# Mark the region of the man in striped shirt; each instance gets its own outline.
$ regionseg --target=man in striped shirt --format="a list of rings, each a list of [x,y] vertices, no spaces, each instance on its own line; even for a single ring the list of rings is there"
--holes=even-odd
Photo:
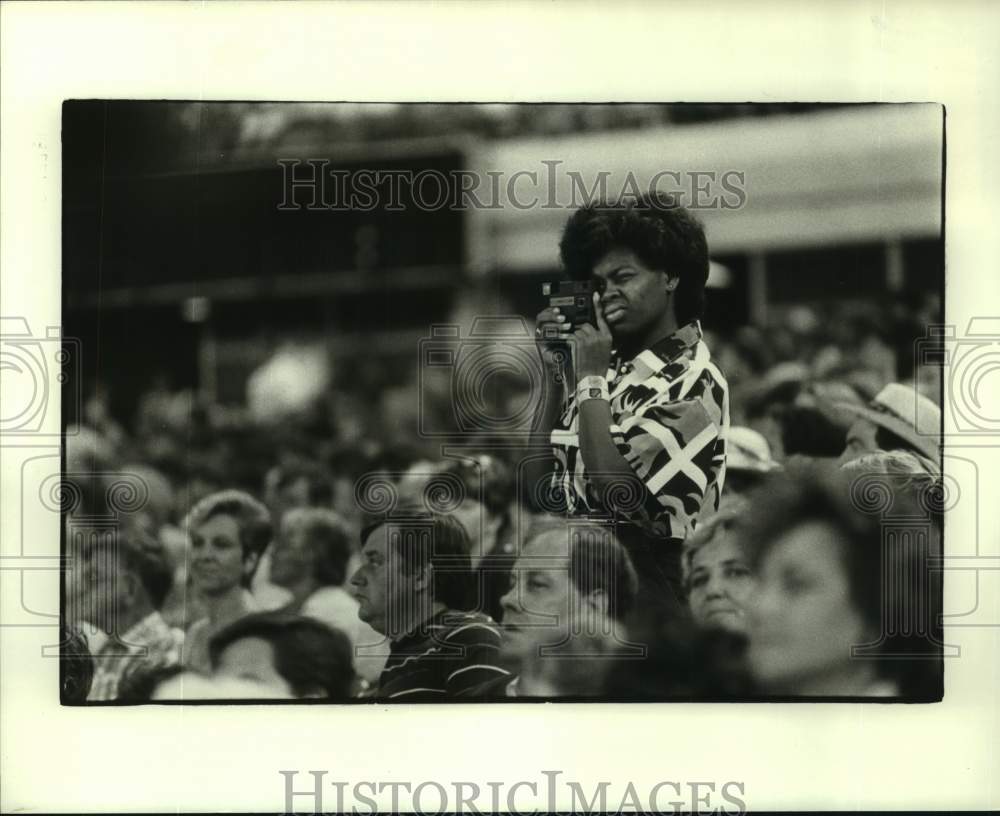
[[[726,436],[729,425],[729,395],[725,377],[712,361],[700,328],[709,263],[705,233],[697,220],[667,196],[656,194],[632,201],[587,206],[570,217],[560,244],[562,261],[571,278],[593,281],[596,325],[572,326],[558,308],[547,308],[538,315],[536,339],[548,372],[545,393],[535,414],[535,439],[550,441],[555,462],[536,462],[531,477],[537,494],[544,481],[562,506],[545,508],[577,515],[599,513],[638,523],[656,538],[681,543],[693,528],[701,512],[717,510],[725,474]],[[563,351],[569,345],[570,361]]]
[[[435,701],[453,697],[474,686],[509,673],[497,664],[501,639],[500,630],[489,616],[467,611],[475,588],[471,566],[469,538],[463,526],[452,517],[411,508],[404,508],[368,524],[362,532],[362,564],[350,581],[359,605],[359,616],[389,641],[389,655],[372,697],[410,702]]]

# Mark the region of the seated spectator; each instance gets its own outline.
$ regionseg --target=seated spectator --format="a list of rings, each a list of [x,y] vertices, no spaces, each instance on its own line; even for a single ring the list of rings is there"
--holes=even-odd
[[[249,615],[234,622],[213,637],[209,647],[214,676],[248,681],[271,693],[298,698],[318,698],[343,701],[350,698],[354,682],[351,644],[346,635],[312,618],[274,612]]]
[[[840,469],[846,473],[876,473],[911,477],[915,487],[919,484],[929,486],[940,479],[941,471],[936,463],[918,454],[898,449],[889,451],[881,450],[866,454],[842,464]]]
[[[758,584],[748,609],[749,665],[761,692],[785,696],[903,696],[930,699],[940,698],[941,654],[937,620],[940,609],[940,582],[929,569],[929,554],[935,550],[935,528],[926,528],[930,541],[915,535],[893,539],[884,537],[884,522],[877,507],[868,512],[861,510],[844,474],[825,475],[806,472],[795,475],[777,474],[755,498],[754,514],[743,533]],[[913,498],[901,489],[893,498],[893,511],[914,518],[920,517]],[[911,581],[927,589],[921,597],[895,590]]]
[[[350,581],[360,605],[359,617],[391,640],[389,656],[373,697],[411,701],[437,700],[452,696],[506,672],[495,664],[502,636],[496,624],[486,615],[467,611],[473,590],[468,537],[462,525],[452,518],[405,505],[388,516],[371,521],[362,532],[362,564]]]
[[[122,467],[124,471],[144,485],[148,499],[136,515],[136,522],[147,534],[161,541],[173,571],[173,584],[160,612],[169,625],[183,629],[189,621],[196,619],[201,615],[192,616],[191,594],[187,590],[186,556],[187,537],[183,530],[175,523],[176,499],[173,486],[165,474],[155,468],[141,464],[132,464]]]
[[[733,498],[743,494],[760,482],[764,475],[781,467],[772,457],[769,444],[764,436],[751,428],[743,426],[732,426],[727,437],[727,466],[725,482],[723,489],[723,506]]]
[[[276,523],[280,522],[286,512],[294,508],[309,507],[331,508],[334,496],[334,482],[332,474],[320,464],[304,460],[294,460],[289,463],[271,468],[265,476],[264,492],[265,502]],[[258,609],[279,609],[294,601],[287,590],[270,580],[270,563],[273,547],[269,545],[261,555],[260,567],[254,575],[251,587]]]
[[[223,675],[211,676],[192,671],[182,669],[178,671],[166,672],[152,678],[144,686],[135,688],[128,701],[134,703],[153,702],[202,701],[208,700],[237,701],[277,699],[290,700],[294,696],[288,691],[279,690],[277,684],[267,685],[252,681]]]
[[[514,553],[516,546],[512,533],[512,509],[515,491],[514,480],[507,465],[495,456],[483,454],[470,459],[450,460],[443,465],[442,474],[460,479],[466,498],[457,514],[473,541],[472,558],[474,568],[486,556],[497,553]]]
[[[271,539],[272,525],[268,509],[245,492],[230,490],[210,495],[197,504],[190,512],[184,526],[190,537],[189,568],[193,590],[202,595],[207,615],[193,624],[188,631],[185,653],[185,665],[205,673],[210,670],[208,643],[212,636],[233,621],[256,610],[256,605],[248,590],[261,554]]]
[[[94,662],[89,650],[86,638],[72,627],[64,625],[61,628],[60,674],[61,702],[65,704],[81,703],[86,701],[91,688],[94,672]]]
[[[183,633],[168,626],[158,611],[171,585],[172,573],[162,547],[137,529],[121,528],[116,537],[106,541],[83,539],[69,542],[73,568],[67,587],[67,617],[71,622],[94,626],[102,636],[93,641],[90,648],[94,664],[92,681],[86,700],[105,701],[118,699],[119,689],[138,675],[181,662]]]
[[[772,367],[742,395],[742,400],[733,402],[745,412],[745,424],[765,437],[773,457],[782,462],[785,457],[783,436],[784,432],[784,416],[800,393],[809,375],[808,367],[799,362],[782,362]]]
[[[628,643],[623,622],[638,594],[638,580],[628,554],[608,526],[581,520],[573,522],[553,518],[535,525],[513,569],[509,592],[502,598],[504,638],[500,659],[511,669],[511,676],[497,677],[468,692],[468,697],[532,697],[593,696],[600,695],[608,668]]]
[[[353,550],[347,528],[333,511],[316,508],[299,507],[287,511],[282,520],[279,534],[273,545],[270,566],[270,579],[272,583],[289,591],[292,601],[283,611],[314,618],[347,635],[351,642],[357,671],[370,683],[376,682],[385,662],[385,655],[365,654],[384,642],[384,638],[358,617],[359,604],[346,588],[347,568]],[[359,647],[369,647],[359,653]]]
[[[334,493],[333,475],[321,465],[307,461],[296,461],[285,465],[272,468],[265,477],[265,501],[275,517],[279,517],[287,510],[298,507],[328,507],[332,504]]]
[[[889,451],[878,451],[864,455],[843,465],[840,469],[844,475],[863,489],[865,481],[872,486],[871,475],[883,477],[874,483],[880,482],[895,495],[903,495],[916,502],[920,510],[924,512],[935,528],[934,545],[940,547],[943,531],[943,521],[945,497],[941,471],[937,464],[917,454],[899,450]],[[940,556],[940,549],[934,549],[931,555]]]
[[[825,380],[815,380],[804,385],[791,404],[785,407],[781,417],[783,450],[786,458],[797,454],[817,458],[836,458],[843,450],[845,435],[855,416],[847,407],[863,407],[865,402],[854,387],[842,380],[829,379]]]
[[[852,411],[856,417],[847,434],[846,446],[839,460],[842,465],[867,453],[878,451],[902,450],[917,454],[936,463],[940,462],[940,440],[941,414],[937,404],[910,388],[898,383],[890,383],[881,390],[867,407],[845,406],[845,410]]]
[[[698,626],[708,628],[721,628],[740,633],[746,630],[745,611],[754,583],[742,544],[732,530],[733,526],[750,511],[744,500],[729,505],[704,521],[685,544],[683,556],[684,582],[692,618]]]
[[[400,492],[411,501],[423,501],[431,510],[439,492],[445,499],[454,495],[463,497],[451,514],[462,524],[469,536],[471,547],[471,562],[479,580],[477,608],[497,620],[501,614],[499,599],[508,589],[510,571],[516,558],[516,544],[514,529],[515,484],[509,466],[495,456],[483,454],[478,456],[434,462],[427,461],[415,463],[400,481]]]

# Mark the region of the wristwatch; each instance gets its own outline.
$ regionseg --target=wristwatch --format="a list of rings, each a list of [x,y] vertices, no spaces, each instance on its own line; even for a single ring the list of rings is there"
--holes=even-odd
[[[593,375],[582,378],[579,382],[577,388],[577,402],[579,403],[591,399],[600,399],[605,401],[609,401],[609,391],[607,381],[605,377],[597,375]]]

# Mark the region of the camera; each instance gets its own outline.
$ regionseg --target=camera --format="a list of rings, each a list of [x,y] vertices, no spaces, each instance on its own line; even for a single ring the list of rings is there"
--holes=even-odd
[[[521,317],[489,317],[475,318],[465,338],[459,325],[437,325],[431,327],[431,336],[420,341],[418,382],[419,392],[419,431],[422,437],[489,436],[521,436],[530,430],[535,407],[542,394],[544,373],[533,334]]]
[[[594,286],[591,281],[564,280],[555,282],[547,282],[542,284],[542,293],[548,300],[548,308],[558,308],[560,312],[575,329],[583,325],[589,324],[596,327],[596,319],[593,301]]]
[[[933,392],[939,385],[943,393],[941,410],[952,417],[944,420],[944,435],[958,435],[966,439],[1000,434],[1000,417],[990,392],[996,385],[1000,371],[1000,318],[975,317],[970,320],[964,336],[958,337],[954,325],[929,326],[925,337],[918,339],[915,345],[915,373],[918,388]],[[931,436],[939,436],[943,429],[936,427],[919,427],[919,411],[917,432]]]

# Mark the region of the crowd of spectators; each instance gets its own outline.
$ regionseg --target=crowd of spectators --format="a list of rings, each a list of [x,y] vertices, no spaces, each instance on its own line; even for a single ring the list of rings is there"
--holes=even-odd
[[[934,699],[942,693],[938,595],[930,567],[941,546],[939,438],[939,370],[914,364],[913,346],[940,311],[940,302],[929,296],[904,308],[800,307],[784,310],[773,324],[705,336],[732,389],[727,471],[719,513],[703,517],[682,547],[659,547],[647,533],[610,520],[560,517],[521,482],[517,446],[498,444],[495,431],[455,436],[450,450],[415,433],[417,404],[448,414],[455,395],[446,388],[418,395],[418,380],[387,383],[344,367],[320,396],[297,410],[266,419],[158,385],[142,398],[135,418],[114,417],[101,390],[91,393],[78,426],[68,429],[66,543],[72,566],[66,580],[64,701],[297,698],[434,700],[528,697],[632,699],[816,696],[877,696]],[[887,537],[884,514],[870,501],[874,483],[887,486],[898,507],[927,520],[926,537],[915,542]],[[913,610],[891,592],[895,572],[925,576],[928,596]],[[922,616],[904,635],[886,626],[909,615]],[[519,384],[494,389],[497,413]],[[93,535],[111,518],[114,542]]]

